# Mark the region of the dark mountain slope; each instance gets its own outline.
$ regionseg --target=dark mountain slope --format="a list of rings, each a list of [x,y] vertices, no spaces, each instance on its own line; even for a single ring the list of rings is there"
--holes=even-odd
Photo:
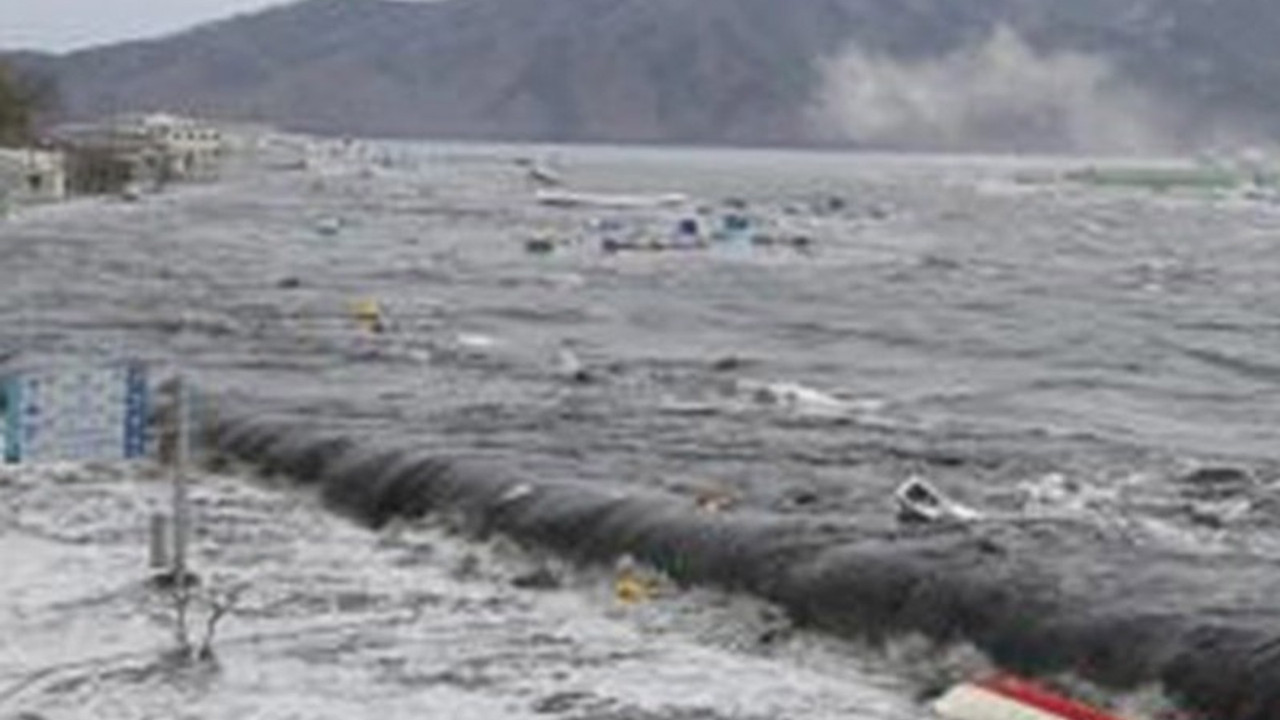
[[[352,134],[546,140],[795,144],[814,140],[808,112],[826,81],[821,62],[849,48],[905,64],[940,58],[986,41],[997,28],[1010,28],[1039,53],[1069,50],[1097,58],[1123,80],[1156,95],[1181,124],[1195,125],[1223,117],[1280,134],[1280,7],[1262,0],[969,0],[467,0],[403,4],[376,0],[310,0],[212,24],[176,36],[24,61],[56,68],[68,116],[85,117],[136,109],[165,109],[268,122],[299,130]]]

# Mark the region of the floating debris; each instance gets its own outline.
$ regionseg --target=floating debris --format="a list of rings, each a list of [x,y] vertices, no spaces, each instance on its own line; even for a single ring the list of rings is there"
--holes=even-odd
[[[677,399],[668,397],[663,399],[658,406],[659,410],[664,413],[674,415],[692,417],[717,415],[722,411],[720,407],[712,403]]]
[[[921,478],[913,477],[904,483],[896,490],[894,495],[898,508],[898,517],[900,521],[908,523],[934,523],[946,521],[971,522],[982,518],[982,514],[949,498],[931,484]]]
[[[718,372],[731,372],[743,369],[749,362],[738,356],[726,356],[717,359],[711,363],[711,370]]]
[[[527,168],[526,175],[529,180],[538,185],[546,187],[558,187],[564,184],[564,182],[560,175],[541,165],[533,164]]]
[[[320,219],[316,222],[315,231],[322,236],[335,236],[344,228],[344,221],[339,217],[329,216]]]
[[[626,209],[640,209],[679,206],[688,202],[688,196],[678,193],[654,194],[616,194],[544,190],[535,193],[537,202],[545,206],[564,208],[580,208],[584,207]]]
[[[614,583],[614,593],[618,601],[626,605],[631,605],[649,601],[655,598],[659,594],[660,582],[656,577],[640,568],[633,558],[629,556],[624,556],[617,561],[617,573]]]
[[[870,206],[867,210],[867,214],[871,219],[881,221],[889,219],[895,213],[892,207],[883,203],[877,203]]]
[[[686,249],[705,246],[705,242],[702,235],[701,226],[697,218],[683,218],[678,222],[671,239],[671,246],[676,249]]]
[[[363,298],[353,303],[351,311],[353,317],[361,327],[372,333],[382,333],[388,329],[386,319],[381,304],[374,298]]]
[[[949,720],[1121,720],[1116,716],[1057,694],[1029,681],[1010,675],[998,675],[980,681],[962,684],[952,689],[934,702],[933,708],[940,716]]]
[[[1178,483],[1198,490],[1210,495],[1217,495],[1234,493],[1255,486],[1255,480],[1249,472],[1239,468],[1227,466],[1206,466],[1197,468],[1178,478]]]
[[[511,581],[511,586],[523,589],[540,590],[552,590],[562,588],[563,580],[554,572],[546,567],[540,567],[525,573],[515,576]]]
[[[808,250],[814,243],[813,238],[805,234],[789,234],[777,235],[766,233],[758,233],[750,237],[753,245],[766,247],[773,246],[788,247],[802,251]]]
[[[708,488],[700,488],[695,495],[695,505],[700,511],[710,514],[718,514],[730,508],[736,502],[732,492],[722,488],[710,487]]]
[[[745,243],[752,238],[753,223],[750,217],[742,213],[726,213],[721,219],[721,226],[712,233],[712,239],[721,242]]]
[[[755,381],[744,380],[738,383],[738,391],[747,393],[752,400],[761,405],[775,406],[798,415],[827,418],[844,418],[852,413],[853,407],[850,403],[816,389],[792,382],[763,383]]]
[[[535,254],[541,255],[550,254],[556,249],[556,242],[551,238],[544,236],[538,236],[527,240],[525,244],[526,253]]]
[[[568,345],[562,345],[559,349],[557,355],[557,374],[566,379],[578,383],[588,383],[595,379],[593,375],[576,353]]]
[[[786,492],[785,497],[787,504],[797,507],[808,507],[817,505],[821,499],[821,495],[815,490],[800,488]]]
[[[455,342],[458,347],[469,350],[482,351],[493,349],[499,344],[498,340],[490,336],[476,333],[459,333],[455,338]]]

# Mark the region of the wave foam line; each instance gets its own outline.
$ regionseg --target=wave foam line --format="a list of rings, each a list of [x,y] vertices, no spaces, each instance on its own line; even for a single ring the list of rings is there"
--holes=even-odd
[[[317,489],[329,506],[375,529],[396,518],[413,519],[437,512],[458,515],[477,533],[498,532],[524,544],[552,550],[580,563],[610,563],[627,554],[668,574],[676,583],[708,585],[751,594],[785,607],[798,623],[877,642],[917,632],[940,644],[969,642],[1006,670],[1035,677],[1070,672],[1117,691],[1157,684],[1183,705],[1221,720],[1275,720],[1280,717],[1280,607],[1270,600],[1280,596],[1280,573],[1261,559],[1235,558],[1223,562],[1110,543],[1084,528],[1047,524],[977,524],[965,527],[902,527],[890,518],[862,520],[788,516],[752,512],[704,513],[687,499],[639,490],[572,481],[523,478],[507,470],[371,443],[282,421],[221,415],[206,422],[212,444],[225,453]]]

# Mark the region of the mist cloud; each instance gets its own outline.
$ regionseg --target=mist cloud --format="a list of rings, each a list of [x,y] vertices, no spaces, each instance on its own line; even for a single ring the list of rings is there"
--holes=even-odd
[[[821,64],[822,86],[807,113],[811,128],[821,140],[850,141],[883,148],[943,151],[1033,151],[1135,154],[1170,152],[1184,145],[1169,118],[1172,111],[1154,98],[1121,81],[1105,59],[1074,52],[1039,53],[1010,29],[1002,26],[984,41],[937,59],[907,63],[868,53],[855,46]]]

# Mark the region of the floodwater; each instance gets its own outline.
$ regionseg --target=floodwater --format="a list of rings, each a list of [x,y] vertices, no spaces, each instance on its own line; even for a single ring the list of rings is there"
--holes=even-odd
[[[637,606],[617,602],[608,577],[559,571],[564,583],[559,589],[531,589],[518,582],[541,564],[502,545],[468,543],[433,525],[402,526],[373,535],[327,513],[306,497],[248,484],[241,477],[200,475],[195,478],[196,567],[204,580],[189,608],[189,642],[203,645],[211,604],[236,596],[212,637],[215,663],[186,664],[175,659],[175,596],[148,586],[146,517],[166,504],[168,487],[162,478],[109,468],[67,466],[0,476],[0,519],[5,557],[0,614],[0,717],[89,718],[582,718],[605,719],[916,718],[908,684],[840,645],[800,635],[764,646],[757,639],[780,621],[762,604],[707,593],[685,592]]]
[[[308,170],[241,167],[226,182],[123,202],[104,200],[38,209],[0,226],[0,355],[12,367],[129,356],[147,360],[163,374],[180,369],[208,394],[243,411],[460,458],[497,462],[522,474],[725,499],[733,509],[880,522],[893,513],[892,490],[909,477],[922,476],[1001,527],[1046,522],[1007,542],[1073,591],[1102,596],[1126,612],[1241,629],[1264,639],[1280,630],[1265,569],[1275,561],[1280,359],[1278,312],[1280,206],[1239,198],[1016,183],[1022,164],[996,160],[724,151],[329,144],[314,150]],[[1,663],[0,705],[66,717],[237,716],[300,717],[408,715],[589,718],[924,717],[914,663],[805,635],[762,649],[770,608],[697,591],[620,612],[605,577],[566,571],[568,588],[540,594],[509,585],[529,558],[464,542],[431,525],[367,532],[325,515],[301,494],[219,475],[202,481],[202,564],[247,585],[244,608],[227,616],[217,672],[177,672],[147,653],[166,644],[164,607],[141,586],[144,513],[164,496],[162,484],[138,476],[84,473],[61,483],[32,472],[6,475],[5,556],[24,560],[9,578]],[[632,231],[664,236],[683,211],[540,207],[514,159],[531,154],[550,160],[576,190],[687,194],[715,220],[730,198],[777,231],[813,238],[808,248],[725,243],[697,251],[603,253],[594,226],[604,219]],[[1117,582],[1105,551],[1064,542],[1080,533],[1119,545],[1137,591]],[[364,299],[377,300],[388,327],[372,334],[352,314]],[[525,251],[534,234],[563,241],[547,255]],[[481,569],[458,576],[458,558],[471,552]]]

